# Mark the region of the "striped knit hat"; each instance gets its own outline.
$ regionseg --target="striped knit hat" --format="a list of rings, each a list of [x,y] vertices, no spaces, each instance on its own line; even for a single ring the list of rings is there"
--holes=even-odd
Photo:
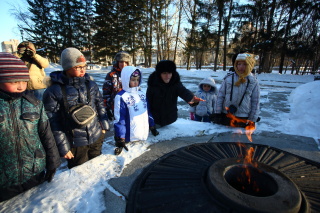
[[[0,83],[10,82],[25,81],[29,81],[30,77],[29,76],[29,71],[24,62],[20,59],[13,55],[9,53],[4,52],[0,52]]]

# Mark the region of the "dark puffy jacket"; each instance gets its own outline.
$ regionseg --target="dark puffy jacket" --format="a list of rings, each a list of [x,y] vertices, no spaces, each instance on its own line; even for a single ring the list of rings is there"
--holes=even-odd
[[[117,93],[122,90],[121,76],[121,72],[118,68],[114,67],[113,67],[111,71],[106,75],[105,80],[103,86],[103,97],[106,108],[113,111],[114,109],[114,100]]]
[[[150,110],[156,124],[163,126],[168,125],[176,121],[178,116],[178,112],[177,103],[178,97],[182,98],[184,101],[189,102],[193,99],[194,95],[191,91],[185,88],[181,82],[179,73],[175,71],[172,73],[172,77],[169,83],[164,83],[161,78],[161,73],[158,71],[154,71],[149,77],[148,81],[147,96],[148,101],[150,106]]]
[[[43,101],[49,118],[51,126],[59,151],[61,157],[65,156],[71,147],[85,146],[96,142],[102,133],[101,129],[108,130],[109,128],[105,108],[103,102],[102,96],[96,83],[92,80],[88,74],[83,77],[77,77],[69,78],[66,76],[64,71],[55,71],[50,74],[52,85],[46,89],[43,97]],[[66,112],[64,106],[64,101],[61,86],[64,83],[66,91],[68,104],[70,108],[80,103],[88,104],[86,83],[88,83],[91,98],[90,105],[96,111],[97,115],[93,120],[93,121],[83,128],[79,128],[71,129],[66,118]]]
[[[20,185],[46,169],[51,170],[58,168],[60,164],[60,158],[53,135],[50,128],[50,124],[42,102],[38,101],[36,98],[25,93],[21,98],[13,99],[8,95],[0,91],[0,172],[0,188],[6,188],[11,186]]]

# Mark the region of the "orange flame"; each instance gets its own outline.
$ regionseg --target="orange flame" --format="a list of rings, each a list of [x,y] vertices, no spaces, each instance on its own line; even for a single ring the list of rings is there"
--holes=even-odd
[[[257,167],[257,164],[254,164],[253,161],[254,148],[252,147],[250,147],[247,151],[247,153],[244,159],[244,163],[243,167],[245,170],[245,175],[247,178],[248,183],[250,184],[251,180],[251,176],[250,171],[248,165],[250,164],[254,166],[255,167]]]
[[[253,147],[250,147],[247,151],[246,149],[246,153],[242,153],[243,148],[247,146],[239,141],[238,144],[240,151],[239,157],[242,158],[244,154],[244,160],[242,168],[244,168],[244,170],[242,174],[243,179],[238,177],[238,181],[243,183],[242,187],[243,191],[247,185],[249,188],[254,187],[251,189],[257,192],[260,191],[255,181],[252,182],[249,165],[251,165],[254,167],[258,167],[257,162],[254,162],[253,159],[254,155],[254,151],[255,151]],[[230,120],[230,126],[233,127],[241,127],[245,129],[245,133],[249,141],[252,142],[252,135],[255,130],[255,127],[254,122],[244,119],[238,118],[231,113],[228,112],[226,116],[231,119]],[[239,128],[238,134],[242,134],[242,132]],[[229,110],[226,106],[226,110],[228,111]]]
[[[236,116],[229,112],[229,108],[227,106],[226,108],[227,112],[228,112],[226,115],[229,119],[230,117],[230,126],[233,127],[243,127],[245,128],[245,132],[249,141],[252,142],[252,135],[255,130],[255,126],[254,122],[250,121],[246,119],[238,118]]]

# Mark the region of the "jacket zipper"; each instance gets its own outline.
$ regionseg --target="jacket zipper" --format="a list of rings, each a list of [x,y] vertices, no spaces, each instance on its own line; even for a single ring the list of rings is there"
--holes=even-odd
[[[15,139],[16,143],[15,150],[16,150],[16,154],[18,158],[18,169],[19,173],[18,180],[19,183],[22,183],[22,178],[23,174],[22,169],[21,155],[20,154],[21,146],[19,138],[18,123],[17,114],[13,104],[14,100],[10,100],[9,103],[10,107],[9,107],[11,112],[9,114],[11,118],[13,128],[13,132],[18,133],[13,135],[17,136],[16,137]]]

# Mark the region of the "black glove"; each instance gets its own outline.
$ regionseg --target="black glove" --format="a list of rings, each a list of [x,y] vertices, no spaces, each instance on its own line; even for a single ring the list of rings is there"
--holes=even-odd
[[[107,114],[108,118],[110,121],[114,120],[114,116],[111,110],[107,110]]]
[[[150,132],[151,130],[152,135],[156,136],[160,134],[159,133],[156,129],[155,127],[150,127]]]
[[[56,170],[57,169],[52,169],[54,170],[47,170],[45,176],[45,181],[50,182],[51,182],[55,174]]]
[[[210,114],[210,119],[213,123],[220,124],[221,124],[222,120],[222,113],[215,113],[211,115]]]
[[[115,137],[115,143],[116,147],[120,147],[119,148],[121,147],[128,151],[128,148],[126,146],[125,139],[123,138]]]

